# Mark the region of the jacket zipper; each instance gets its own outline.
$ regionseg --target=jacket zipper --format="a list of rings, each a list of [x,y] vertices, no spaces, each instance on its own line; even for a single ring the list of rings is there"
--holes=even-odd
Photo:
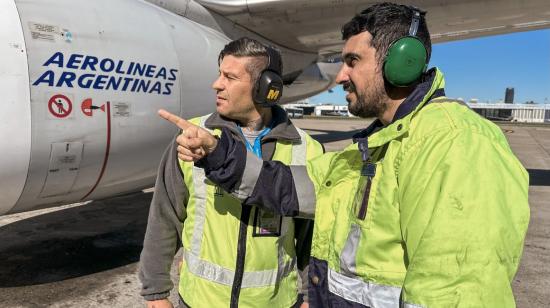
[[[361,206],[358,213],[358,219],[363,220],[366,218],[367,211],[372,182],[374,175],[375,177],[376,169],[376,165],[370,162],[370,161],[366,163],[365,163],[361,171],[363,176],[367,176],[367,181],[361,204]]]
[[[366,187],[364,192],[360,209],[358,215],[358,219],[363,220],[367,217],[366,216],[368,205],[368,201],[370,193],[371,185],[372,181],[370,177],[368,177]]]
[[[246,251],[247,234],[248,224],[251,212],[252,207],[250,206],[243,205],[242,208],[238,241],[235,274],[231,293],[230,308],[237,308],[238,306],[239,299],[242,283],[244,272],[244,267]]]

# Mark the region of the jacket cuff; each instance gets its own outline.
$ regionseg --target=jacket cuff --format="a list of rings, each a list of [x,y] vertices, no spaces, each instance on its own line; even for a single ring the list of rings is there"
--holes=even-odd
[[[158,300],[165,299],[169,297],[170,292],[169,291],[167,292],[160,293],[145,295],[143,295],[143,298],[147,301],[153,301]]]

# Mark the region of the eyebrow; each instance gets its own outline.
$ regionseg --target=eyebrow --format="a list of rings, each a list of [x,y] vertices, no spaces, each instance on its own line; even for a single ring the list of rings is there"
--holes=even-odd
[[[231,71],[225,71],[219,70],[219,73],[221,73],[227,76],[234,77],[239,79],[242,77],[240,76],[235,73]]]
[[[344,62],[350,61],[354,59],[361,59],[361,56],[359,54],[352,52],[348,52],[350,53],[345,53],[342,58],[343,58]]]

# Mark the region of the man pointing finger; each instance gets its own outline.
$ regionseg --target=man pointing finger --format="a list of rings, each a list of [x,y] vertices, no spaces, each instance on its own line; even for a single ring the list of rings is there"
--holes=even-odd
[[[169,271],[174,256],[179,246],[183,246],[183,258],[178,289],[182,307],[290,307],[301,302],[297,293],[305,294],[305,287],[298,285],[298,269],[303,270],[309,258],[312,223],[307,220],[287,218],[249,206],[242,206],[240,201],[206,179],[204,171],[192,163],[215,149],[219,141],[212,135],[230,134],[246,148],[244,153],[223,153],[227,158],[237,162],[245,160],[246,152],[262,160],[276,160],[287,165],[303,165],[323,152],[321,145],[291,123],[284,110],[275,104],[282,90],[282,64],[279,52],[252,39],[242,38],[226,45],[219,55],[219,75],[212,86],[216,93],[216,113],[187,121],[161,109],[158,114],[183,131],[165,152],[158,172],[140,264],[140,276],[143,286],[141,293],[148,302],[149,308],[160,303],[169,306],[167,298],[172,287]]]

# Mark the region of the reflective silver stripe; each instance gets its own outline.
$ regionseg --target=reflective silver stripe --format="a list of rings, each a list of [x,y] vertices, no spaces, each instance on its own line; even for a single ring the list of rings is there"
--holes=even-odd
[[[308,174],[307,170],[305,166],[290,166],[290,168],[294,182],[295,183],[300,183],[295,185],[298,200],[299,208],[299,217],[306,218],[311,218],[314,216],[315,212],[316,199],[315,188]]]
[[[193,198],[195,202],[195,216],[193,229],[193,233],[191,241],[191,251],[196,255],[200,255],[203,232],[206,212],[207,186],[205,182],[206,179],[205,174],[203,169],[193,166],[192,175],[194,190]]]
[[[193,166],[191,176],[193,180],[194,192],[193,196],[195,203],[195,216],[191,244],[191,251],[196,255],[200,255],[202,239],[206,214],[207,187],[204,169]],[[204,127],[204,123],[210,115],[207,115],[200,118],[199,125],[200,127]]]
[[[233,284],[234,276],[234,271],[227,269],[213,263],[202,260],[197,256],[186,249],[184,249],[184,257],[188,271],[193,274],[207,280],[230,286]]]
[[[285,256],[287,256],[287,251],[284,246],[287,235],[290,229],[290,228],[294,228],[293,219],[288,217],[283,217],[281,227],[281,235],[277,241],[278,249],[278,261],[277,276],[277,281],[279,281],[293,271],[297,271],[296,264],[297,260],[296,257],[292,258],[289,262],[285,263]]]
[[[290,164],[292,173],[295,183],[301,183],[296,188],[299,206],[299,217],[306,218],[311,218],[314,216],[315,208],[315,189],[309,177],[305,167],[307,160],[307,135],[303,130],[296,128],[301,138],[301,144],[292,144],[292,159]]]
[[[356,224],[352,224],[348,236],[346,243],[341,254],[340,261],[340,265],[342,272],[348,275],[356,275],[356,257],[360,239],[361,235],[361,231],[360,227]]]
[[[307,160],[306,161],[307,153],[307,142],[306,133],[302,130],[298,128],[296,128],[301,138],[301,143],[299,144],[293,144],[292,147],[292,159],[290,165],[305,165]]]
[[[271,286],[275,285],[285,277],[294,271],[296,271],[296,259],[294,256],[289,262],[280,264],[278,270],[269,270],[250,272],[245,272],[243,277],[242,288],[260,287]]]
[[[365,282],[361,279],[348,277],[341,274],[329,268],[328,271],[328,283],[329,291],[347,300],[361,304],[371,308],[390,307],[394,308],[399,307],[401,288],[398,287],[382,285],[370,282]]]
[[[258,178],[263,165],[263,161],[256,156],[253,152],[247,151],[246,163],[244,172],[242,177],[241,182],[237,188],[232,194],[240,200],[242,201],[249,197],[252,193],[256,184]]]
[[[426,307],[422,306],[410,303],[403,302],[402,308],[424,308]]]
[[[231,270],[201,259],[196,255],[184,248],[184,256],[189,272],[206,280],[229,286],[232,286],[234,278],[235,272]],[[283,278],[295,270],[296,262],[296,258],[293,258],[290,262],[284,264],[277,270],[269,270],[249,272],[245,272],[243,276],[242,288],[260,287],[271,286],[276,284]]]

